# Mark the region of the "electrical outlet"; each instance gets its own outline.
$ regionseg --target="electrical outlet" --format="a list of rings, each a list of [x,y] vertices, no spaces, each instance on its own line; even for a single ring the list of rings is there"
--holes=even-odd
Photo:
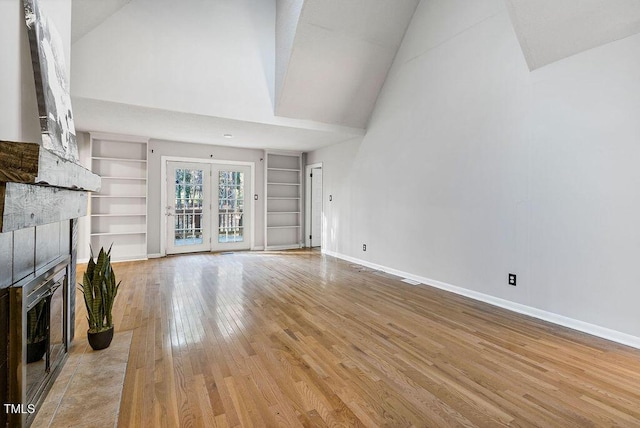
[[[363,244],[363,251],[367,251],[367,249],[366,244]]]
[[[508,276],[508,284],[512,286],[516,286],[516,274],[513,274],[509,273]]]

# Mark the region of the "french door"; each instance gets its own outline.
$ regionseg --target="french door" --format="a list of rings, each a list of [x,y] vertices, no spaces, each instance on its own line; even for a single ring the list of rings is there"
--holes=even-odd
[[[244,198],[250,192],[251,172],[250,166],[167,161],[167,204],[165,214],[167,218],[167,254],[173,254],[206,251],[221,251],[251,249],[251,198]]]

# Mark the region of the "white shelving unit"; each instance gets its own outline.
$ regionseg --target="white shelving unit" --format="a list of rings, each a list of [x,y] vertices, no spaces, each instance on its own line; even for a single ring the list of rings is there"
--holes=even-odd
[[[270,250],[301,248],[302,244],[302,224],[301,220],[302,204],[302,164],[301,153],[293,152],[266,152],[265,187],[265,211],[267,217],[265,231],[265,249]]]
[[[112,245],[112,261],[118,261],[147,259],[147,140],[142,138],[91,133],[90,143],[91,149],[91,167],[93,172],[102,177],[102,189],[92,194],[90,201],[90,216],[89,233],[91,246],[96,253],[101,247],[107,248]]]

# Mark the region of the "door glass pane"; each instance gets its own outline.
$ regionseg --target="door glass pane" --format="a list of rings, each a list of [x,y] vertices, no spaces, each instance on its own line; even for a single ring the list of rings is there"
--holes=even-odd
[[[203,223],[203,170],[193,169],[176,169],[175,176],[175,229],[174,246],[195,245],[199,245],[203,243],[203,233],[202,229]]]
[[[220,171],[219,176],[218,197],[219,195],[218,218],[218,243],[242,242],[244,238],[244,173],[235,171]]]

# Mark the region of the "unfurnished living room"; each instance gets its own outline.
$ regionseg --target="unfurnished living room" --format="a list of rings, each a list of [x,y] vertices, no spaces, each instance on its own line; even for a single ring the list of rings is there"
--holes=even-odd
[[[461,427],[638,427],[640,421],[640,3],[615,0],[0,0],[0,405],[0,427]]]

